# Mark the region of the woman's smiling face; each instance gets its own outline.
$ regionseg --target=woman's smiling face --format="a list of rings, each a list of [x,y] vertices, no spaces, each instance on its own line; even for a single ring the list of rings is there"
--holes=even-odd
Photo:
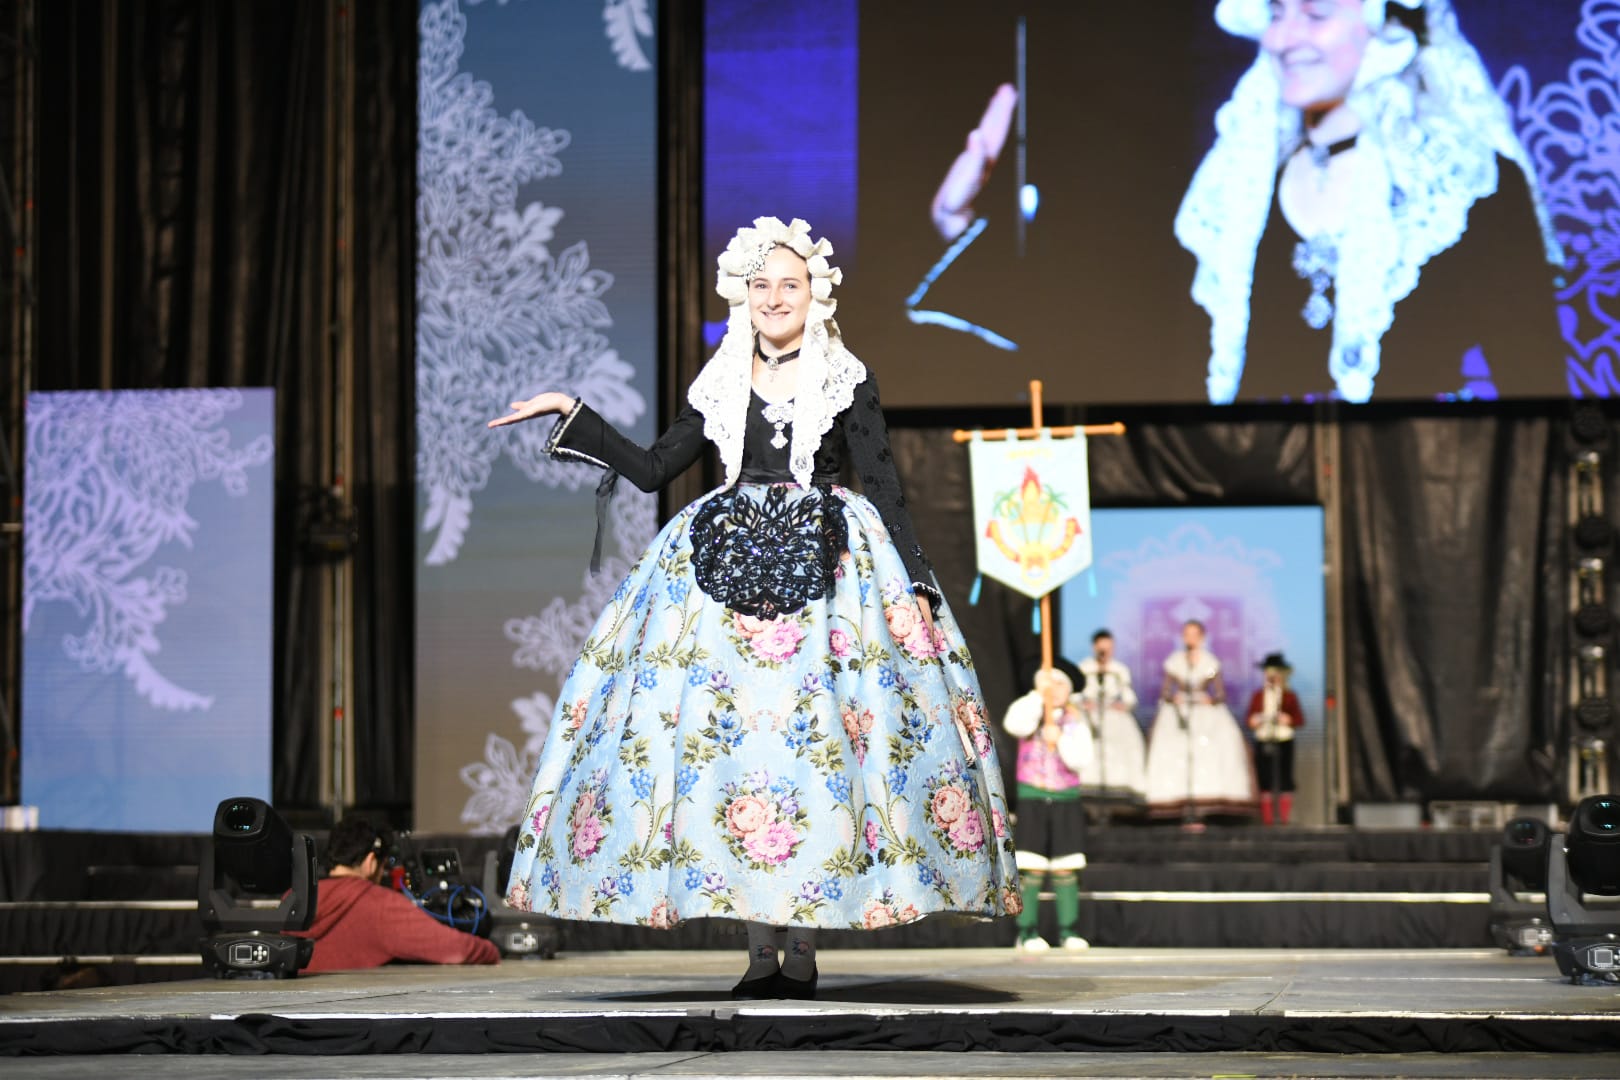
[[[1281,87],[1282,103],[1300,109],[1326,108],[1347,98],[1372,36],[1364,16],[1362,0],[1271,0],[1269,24],[1260,37],[1261,47],[1275,65]]]
[[[778,245],[767,257],[762,268],[748,283],[748,303],[753,324],[765,340],[780,347],[790,348],[802,336],[812,298],[806,261],[789,248]]]

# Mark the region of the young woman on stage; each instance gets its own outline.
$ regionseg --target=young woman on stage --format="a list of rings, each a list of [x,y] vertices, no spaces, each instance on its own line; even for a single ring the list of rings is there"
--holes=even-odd
[[[526,812],[507,896],[512,906],[556,917],[671,927],[688,918],[725,917],[746,921],[750,963],[733,993],[738,998],[815,995],[815,929],[878,929],[950,910],[986,917],[1015,914],[1021,905],[1001,775],[969,654],[913,533],[891,454],[874,377],[841,341],[830,291],[842,278],[805,222],[760,218],[737,234],[720,257],[717,291],[731,305],[726,335],[688,391],[688,405],[649,450],[629,442],[583,402],[554,391],[517,403],[490,427],[561,413],[548,445],[553,456],[601,465],[651,492],[693,464],[711,441],[718,448],[725,483],[675,515],[632,569],[594,627],[562,690]],[[865,496],[838,485],[845,458],[854,461]]]
[[[1252,815],[1256,806],[1255,783],[1244,734],[1226,704],[1219,662],[1205,647],[1205,627],[1195,619],[1182,625],[1183,649],[1172,653],[1164,663],[1165,674],[1158,713],[1150,737],[1147,754],[1149,810],[1155,816]]]

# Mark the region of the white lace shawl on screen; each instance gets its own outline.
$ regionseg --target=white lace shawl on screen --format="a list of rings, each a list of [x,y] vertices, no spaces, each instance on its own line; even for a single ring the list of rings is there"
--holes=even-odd
[[[759,273],[765,259],[776,246],[788,247],[807,261],[812,295],[798,365],[798,381],[794,400],[789,466],[798,485],[810,486],[817,449],[839,414],[848,408],[867,371],[862,363],[845,348],[833,317],[836,305],[830,290],[843,279],[841,272],[826,261],[834,249],[825,238],[812,242],[808,223],[799,218],[786,225],[774,217],[760,217],[736,234],[718,258],[717,293],[730,304],[726,332],[714,356],[705,365],[688,390],[688,400],[704,417],[704,435],[718,446],[727,488],[735,484],[739,475],[752,385],[753,329],[747,302],[748,282]]]
[[[1348,100],[1363,122],[1356,155],[1359,182],[1346,220],[1355,224],[1334,240],[1339,253],[1329,367],[1340,397],[1353,403],[1370,400],[1380,365],[1380,342],[1393,320],[1393,307],[1416,287],[1423,264],[1460,240],[1472,204],[1498,190],[1497,154],[1519,165],[1534,198],[1550,264],[1562,265],[1562,257],[1530,162],[1477,52],[1461,34],[1449,0],[1399,0],[1406,8],[1424,8],[1429,43],[1420,49],[1413,32],[1384,17],[1385,0],[1363,0],[1368,24],[1374,31]],[[1199,259],[1191,296],[1212,317],[1206,393],[1213,403],[1228,403],[1236,397],[1244,366],[1255,253],[1270,212],[1277,171],[1303,138],[1301,111],[1282,105],[1273,61],[1261,53],[1216,116],[1217,139],[1196,172],[1175,221],[1176,238]],[[1266,0],[1219,0],[1215,19],[1229,33],[1258,38],[1270,19]]]

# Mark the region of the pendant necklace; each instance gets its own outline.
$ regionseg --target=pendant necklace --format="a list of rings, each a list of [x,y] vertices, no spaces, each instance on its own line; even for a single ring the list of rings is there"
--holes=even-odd
[[[785,447],[788,441],[785,432],[786,425],[791,421],[793,413],[793,398],[781,402],[767,403],[763,411],[764,418],[774,426],[774,434],[770,441],[772,446],[778,449]],[[766,368],[766,378],[768,382],[774,382],[782,366],[794,360],[799,356],[801,348],[774,357],[763,354],[757,334],[755,340],[755,351]]]
[[[1332,158],[1353,148],[1357,143],[1359,135],[1353,134],[1347,137],[1325,145],[1316,144],[1307,139],[1303,143],[1302,148],[1306,150],[1313,165],[1320,170],[1325,170]]]
[[[1334,305],[1326,294],[1336,278],[1339,254],[1334,238],[1325,233],[1296,243],[1292,263],[1296,274],[1310,284],[1312,291],[1300,313],[1307,325],[1316,330],[1325,329],[1334,317]],[[1332,158],[1351,149],[1356,145],[1358,136],[1354,134],[1326,145],[1319,145],[1306,140],[1302,147],[1308,154],[1311,164],[1317,169],[1317,189],[1325,187],[1328,166]]]
[[[760,345],[758,334],[755,338],[755,352],[767,369],[767,379],[774,381],[782,366],[798,358],[802,349],[796,349],[773,357],[765,354]]]

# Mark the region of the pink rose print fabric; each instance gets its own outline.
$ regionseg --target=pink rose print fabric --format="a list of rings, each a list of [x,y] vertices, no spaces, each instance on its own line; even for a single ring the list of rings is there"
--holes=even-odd
[[[564,686],[525,814],[506,898],[513,906],[556,917],[672,927],[689,918],[720,916],[810,927],[880,929],[948,911],[990,917],[1017,913],[1020,899],[1001,775],[971,660],[948,607],[936,607],[933,633],[923,620],[903,564],[871,502],[836,486],[836,496],[801,514],[842,513],[850,545],[836,567],[834,588],[792,612],[767,617],[730,610],[698,588],[692,570],[692,522],[705,500],[688,507],[666,526],[603,610]],[[743,485],[728,497],[765,500],[764,485]],[[816,494],[786,485],[786,506]]]

